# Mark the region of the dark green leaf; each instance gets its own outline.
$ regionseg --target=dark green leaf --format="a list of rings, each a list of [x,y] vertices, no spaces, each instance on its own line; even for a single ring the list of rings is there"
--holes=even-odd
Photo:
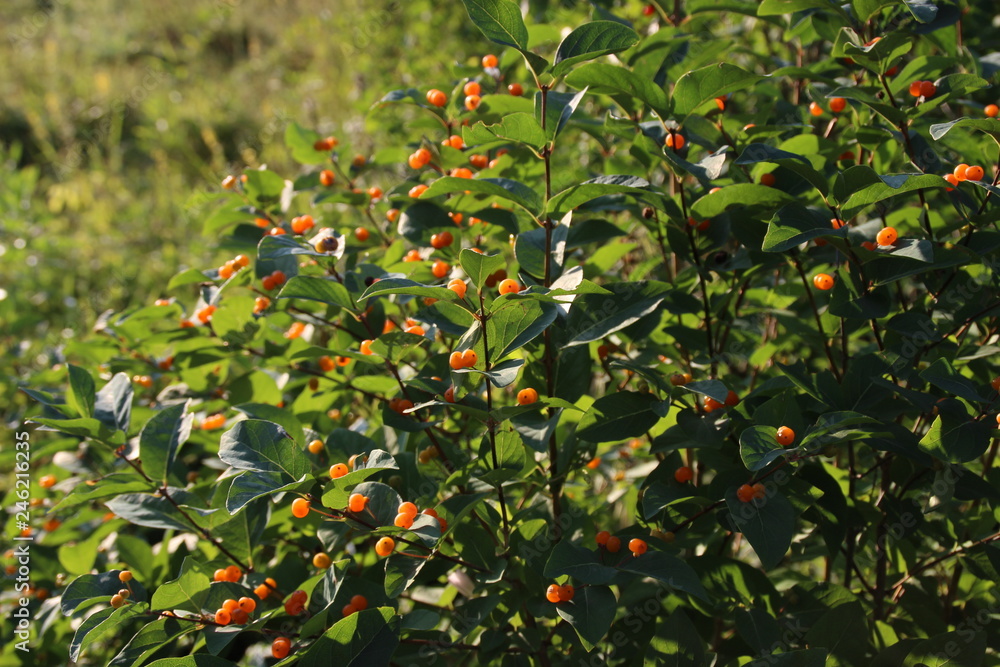
[[[140,434],[140,454],[145,472],[152,478],[166,484],[170,468],[173,464],[178,450],[187,440],[190,435],[194,416],[186,413],[190,401],[185,402],[167,408],[157,413],[145,426]]]
[[[76,410],[79,416],[88,418],[94,416],[95,394],[95,383],[89,372],[77,366],[69,364],[68,369],[70,386],[66,396],[67,404]]]
[[[354,313],[357,309],[346,287],[341,283],[331,279],[308,276],[293,276],[283,287],[278,298],[311,300],[339,307]]]
[[[641,436],[658,422],[660,418],[653,409],[660,402],[653,394],[625,391],[605,395],[598,398],[580,420],[576,436],[582,440],[597,442],[619,441],[628,438]]]
[[[505,178],[492,178],[472,179],[446,176],[436,180],[423,194],[421,198],[429,198],[441,195],[467,191],[496,197],[513,202],[534,216],[540,213],[543,205],[542,198],[531,188],[520,182]]]
[[[672,96],[675,116],[682,118],[693,112],[703,103],[726,94],[748,88],[763,78],[734,65],[726,63],[719,63],[686,73],[677,80]]]
[[[617,605],[617,600],[609,587],[592,585],[576,592],[572,601],[559,603],[556,607],[558,614],[573,626],[588,652],[601,641],[610,628],[615,616]]]
[[[552,71],[553,76],[560,76],[567,72],[575,63],[626,50],[639,41],[638,35],[629,27],[613,21],[593,21],[577,28],[564,38],[557,50]]]

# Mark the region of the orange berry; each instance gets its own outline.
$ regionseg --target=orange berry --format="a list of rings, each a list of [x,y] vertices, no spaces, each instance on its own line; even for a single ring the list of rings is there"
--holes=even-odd
[[[432,266],[432,274],[437,278],[443,278],[449,273],[451,268],[449,264],[442,260],[436,260]]]
[[[303,518],[308,515],[310,508],[310,502],[304,498],[296,498],[292,504],[292,513],[295,518]]]
[[[557,584],[552,584],[547,587],[546,592],[546,598],[549,602],[556,603],[560,602],[560,586]]]
[[[726,97],[718,97],[714,99],[719,110],[724,111],[726,107]]]
[[[313,439],[307,447],[308,451],[313,454],[316,455],[320,454],[324,449],[324,445],[323,441],[318,439]]]
[[[57,480],[55,476],[50,474],[44,476],[39,479],[39,484],[42,488],[46,489],[50,488],[55,485]]]
[[[328,169],[320,171],[319,180],[323,186],[327,187],[331,186],[335,180],[335,175],[333,171]]]
[[[307,215],[298,216],[292,219],[291,224],[292,231],[296,234],[302,234],[315,226],[315,222],[311,215],[305,214]]]
[[[732,407],[739,404],[740,400],[738,395],[733,390],[729,390],[725,399],[724,404],[728,407]]]
[[[610,538],[611,536],[609,532],[605,530],[601,530],[603,531],[598,532],[595,538],[596,543],[601,546],[605,546]]]
[[[401,514],[406,514],[412,517],[417,515],[418,511],[417,506],[413,503],[408,501],[404,501],[397,507],[397,512]]]
[[[496,56],[492,54],[488,54],[483,56],[481,62],[483,68],[496,68],[498,65],[498,60]]]
[[[335,362],[331,357],[327,356],[323,356],[318,359],[318,365],[322,371],[327,372],[333,370],[336,366]]]
[[[824,273],[820,273],[814,276],[813,281],[814,286],[818,289],[824,291],[830,290],[834,285],[834,279],[831,275]]]
[[[241,610],[248,614],[252,613],[256,608],[256,601],[251,598],[247,597],[241,597],[238,602],[238,605]]]
[[[691,468],[687,466],[681,466],[675,470],[674,477],[677,482],[683,484],[689,482],[693,477],[693,472]]]
[[[676,151],[682,150],[686,142],[685,138],[682,134],[669,131],[665,139],[665,146],[673,149]]]
[[[124,570],[119,573],[118,578],[120,582],[125,583],[129,582],[134,578],[131,572],[127,570]]]
[[[305,330],[306,326],[303,322],[294,322],[285,333],[284,336],[286,339],[293,340],[299,338]]]
[[[453,351],[449,357],[449,365],[453,370],[457,370],[465,368],[465,364],[463,360],[463,353],[460,351]]]
[[[452,135],[441,144],[449,146],[457,150],[462,150],[465,146],[464,141],[462,137],[458,135]]]
[[[412,325],[414,326],[407,327],[404,331],[408,333],[420,336],[424,336],[426,332],[420,325]]]
[[[432,89],[427,92],[426,97],[427,102],[433,106],[442,107],[446,105],[447,101],[447,96],[444,92],[437,89]]]
[[[276,287],[280,287],[282,285],[286,282],[286,276],[283,271],[276,270],[271,274],[271,278],[272,278]]]
[[[532,388],[525,388],[518,392],[517,397],[517,401],[519,405],[529,405],[535,403],[538,399],[538,391]]]
[[[224,626],[229,624],[232,620],[232,616],[230,612],[224,609],[219,609],[215,614],[214,619],[215,623]]]
[[[621,544],[621,539],[615,536],[610,536],[605,544],[605,548],[611,553],[616,553],[620,550]]]
[[[956,188],[960,180],[953,174],[950,173],[943,176],[943,178],[953,187],[946,187],[946,191],[951,192]]]
[[[464,298],[467,291],[467,285],[463,280],[459,279],[452,279],[446,287],[457,294],[459,298]]]
[[[330,558],[326,553],[321,552],[314,555],[312,562],[313,566],[320,570],[329,568],[332,562]]]
[[[217,309],[215,305],[207,305],[202,309],[197,312],[197,317],[203,324],[208,322],[211,318],[214,313]]]
[[[360,242],[364,242],[368,240],[370,236],[369,232],[366,228],[362,227],[357,227],[354,231],[354,235],[356,240]]]
[[[213,581],[217,582],[221,582],[226,581],[226,572],[224,568],[220,568],[215,571],[213,577]]]
[[[502,281],[499,285],[498,290],[501,295],[516,293],[520,291],[521,287],[516,280],[510,279],[509,278]]]
[[[969,165],[962,163],[957,165],[953,171],[953,175],[960,181],[963,181],[967,179],[967,172]]]
[[[365,509],[369,501],[369,498],[359,493],[354,493],[349,496],[348,509],[354,513],[360,513]]]
[[[867,250],[871,251],[875,251],[877,246],[873,243],[869,241],[865,241],[863,242],[862,242],[861,246]]]
[[[242,571],[237,565],[231,565],[225,568],[226,580],[231,583],[235,583],[239,581],[242,577]]]
[[[329,470],[329,473],[332,479],[338,479],[348,474],[349,470],[347,465],[343,463],[338,463],[331,466]]]
[[[442,249],[452,244],[454,239],[452,233],[445,231],[438,234],[432,235],[430,242],[432,247],[436,249]]]
[[[246,624],[249,620],[249,614],[245,611],[241,609],[237,608],[231,612],[232,616],[232,621],[234,624],[241,625]]]
[[[376,554],[381,557],[385,557],[392,553],[395,547],[395,541],[389,537],[384,537],[379,539],[375,547]]]
[[[995,104],[988,104],[984,109],[984,113],[987,117],[992,118],[996,118],[1000,112],[1000,107]]]
[[[489,163],[489,159],[485,155],[479,154],[474,154],[469,156],[469,161],[472,166],[478,169],[483,169],[487,167]]]
[[[427,508],[420,513],[435,518],[439,518],[439,514],[435,509],[431,508]],[[431,449],[434,450],[433,446]]]
[[[521,84],[517,83],[513,83],[508,85],[508,92],[513,96],[519,96],[523,95],[523,88]]]
[[[920,95],[925,98],[930,98],[934,96],[936,92],[936,86],[933,82],[929,81],[924,81],[920,83]]]
[[[909,94],[914,97],[920,97],[921,84],[924,82],[918,80],[913,82],[909,86]]]
[[[468,111],[472,111],[476,110],[481,103],[481,97],[478,95],[468,95],[464,101],[464,106]]]
[[[575,595],[575,590],[573,586],[569,584],[565,584],[559,587],[558,596],[560,602],[567,602],[572,600]]]
[[[234,274],[235,270],[231,263],[228,262],[217,270],[220,278],[224,280],[228,280]]]
[[[748,484],[742,484],[737,490],[737,496],[740,501],[746,503],[751,501],[754,497],[754,490],[752,486]]]
[[[444,392],[443,396],[444,400],[449,403],[455,403],[455,386],[451,386]]]
[[[462,355],[463,367],[474,367],[478,360],[478,356],[476,352],[472,349],[468,349],[464,351],[463,350]]]
[[[408,529],[412,527],[414,520],[414,516],[409,514],[398,513],[394,521],[394,525],[404,529]]]
[[[752,487],[753,494],[753,498],[757,499],[761,499],[766,497],[766,490],[765,486],[761,483],[755,483]]]
[[[846,108],[847,103],[845,98],[839,97],[835,97],[830,100],[830,110],[834,113],[838,113],[842,111]]]
[[[376,186],[372,186],[367,189],[367,193],[373,200],[377,200],[381,198],[384,194],[382,189]]]
[[[350,600],[350,604],[355,607],[359,612],[368,608],[368,601],[366,597],[362,595],[358,594],[353,596]]]
[[[280,660],[288,656],[292,642],[288,639],[283,637],[279,637],[272,642],[271,652],[273,657]]]
[[[231,612],[235,610],[238,606],[237,600],[233,599],[226,599],[223,603],[221,608],[227,612]]]
[[[759,183],[768,187],[773,187],[776,182],[776,178],[774,174],[769,172],[761,175]]]
[[[204,419],[201,424],[202,430],[214,430],[223,426],[225,422],[225,416],[221,414],[214,414]]]
[[[725,405],[722,403],[707,395],[704,400],[704,407],[707,412],[712,412],[721,408]]]
[[[809,106],[809,111],[812,116],[817,117],[823,115],[823,108],[819,104],[815,102],[811,102]]]
[[[984,178],[985,173],[983,168],[979,166],[969,166],[965,173],[966,179],[972,181],[980,181]]]
[[[786,447],[791,444],[795,438],[795,434],[793,430],[786,426],[782,426],[777,429],[776,438],[779,445]]]
[[[892,227],[884,227],[877,235],[876,240],[880,246],[889,246],[894,244],[898,237],[897,231]]]
[[[469,81],[464,85],[463,89],[463,93],[468,96],[476,95],[480,95],[481,91],[481,85],[476,81]]]
[[[586,465],[587,468],[592,470],[597,468],[600,466],[601,460],[599,457],[593,457]]]
[[[629,541],[628,548],[636,557],[643,554],[649,549],[647,544],[643,539],[635,538]]]
[[[351,604],[346,604],[342,609],[342,616],[346,618],[347,617],[355,613],[359,610]]]
[[[423,194],[428,188],[428,186],[423,184],[418,184],[409,190],[408,195],[412,198],[420,198]]]
[[[361,354],[368,356],[373,354],[371,346],[374,341],[370,339],[367,339],[362,341],[361,340],[360,349]]]

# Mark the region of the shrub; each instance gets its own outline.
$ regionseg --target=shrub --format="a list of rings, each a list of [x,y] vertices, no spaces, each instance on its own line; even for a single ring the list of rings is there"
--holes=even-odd
[[[465,0],[470,16],[496,51],[456,65],[454,79],[390,92],[371,111],[394,129],[370,157],[294,123],[284,137],[300,174],[253,170],[228,178],[204,232],[249,260],[181,272],[165,288],[173,298],[102,318],[85,357],[66,367],[66,386],[24,390],[42,406],[33,423],[64,435],[38,443],[34,460],[55,476],[40,503],[61,522],[37,537],[37,575],[56,595],[35,608],[47,660],[120,665],[261,664],[268,656],[311,664],[744,664],[997,664],[997,526],[996,340],[997,167],[992,167],[1000,123],[984,111],[987,59],[949,47],[963,13],[944,3],[790,0],[668,8],[624,6],[646,37],[605,11],[549,46],[559,26],[537,26],[533,49],[518,6],[506,0]]]

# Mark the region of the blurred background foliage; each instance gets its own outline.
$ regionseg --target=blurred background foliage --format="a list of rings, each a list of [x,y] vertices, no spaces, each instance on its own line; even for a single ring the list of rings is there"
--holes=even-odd
[[[209,265],[220,253],[201,231],[202,219],[225,174],[265,164],[292,177],[294,167],[281,138],[291,120],[339,138],[344,149],[367,155],[375,146],[363,111],[391,88],[429,85],[415,75],[448,81],[453,65],[478,61],[483,42],[459,3],[447,12],[431,0],[167,0],[135,3],[122,0],[6,0],[0,4],[0,232],[0,403],[5,424],[17,421],[27,403],[15,385],[33,371],[60,363],[60,346],[88,331],[100,313],[156,299],[171,275],[187,267]]]

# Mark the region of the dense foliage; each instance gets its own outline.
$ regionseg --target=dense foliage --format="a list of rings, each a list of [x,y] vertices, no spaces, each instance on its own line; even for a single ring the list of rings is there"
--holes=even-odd
[[[14,618],[5,612],[2,664],[167,665],[351,664],[880,665],[999,665],[998,371],[996,365],[1000,121],[989,89],[1000,66],[988,52],[989,4],[891,0],[778,0],[595,6],[592,21],[566,27],[556,9],[537,8],[526,18],[511,0],[463,0],[469,19],[484,35],[481,58],[458,60],[448,76],[389,91],[368,111],[379,147],[372,152],[290,121],[283,135],[297,170],[246,169],[221,181],[202,231],[229,254],[221,267],[184,269],[164,285],[161,300],[104,314],[71,357],[21,389],[38,406],[4,457],[32,473],[30,492],[11,484],[5,535],[30,538],[30,584],[1,604],[31,611],[30,654],[18,651]],[[9,583],[18,579],[14,549],[4,554]]]

